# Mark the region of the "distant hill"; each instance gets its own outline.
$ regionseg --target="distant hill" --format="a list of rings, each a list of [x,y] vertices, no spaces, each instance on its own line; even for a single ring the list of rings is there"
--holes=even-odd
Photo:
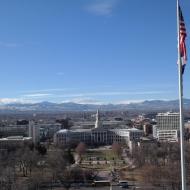
[[[178,109],[178,100],[171,100],[167,101],[159,100],[152,100],[150,101],[146,101],[139,103],[119,104],[107,104],[103,105],[85,104],[79,104],[71,102],[65,103],[52,103],[50,102],[30,103],[25,104],[21,103],[17,103],[7,104],[0,105],[0,112],[19,112],[17,111],[25,112],[29,111],[44,112],[50,112],[71,111],[94,111],[98,109],[108,111],[118,110],[137,111],[177,111]],[[190,99],[184,99],[184,107],[186,110],[190,110]]]

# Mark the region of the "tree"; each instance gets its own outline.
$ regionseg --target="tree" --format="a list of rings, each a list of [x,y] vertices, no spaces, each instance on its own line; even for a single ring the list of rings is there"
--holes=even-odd
[[[46,147],[42,145],[38,144],[37,144],[35,148],[38,152],[39,154],[43,156],[46,155],[47,151]]]
[[[36,173],[31,176],[30,177],[28,181],[28,189],[31,190],[39,190],[40,188],[40,183],[41,185],[44,180],[43,176],[41,175],[39,174],[41,173]]]
[[[65,168],[66,169],[61,172],[63,173],[59,173],[58,179],[60,180],[62,184],[66,189],[70,189],[72,183],[82,183],[87,181],[91,181],[95,178],[96,174],[91,170],[85,170],[77,167],[71,168],[67,168],[69,167]]]
[[[0,189],[5,190],[12,190],[14,185],[15,185],[15,175],[13,171],[13,168],[12,168],[8,166],[6,168],[2,168],[3,170],[0,176]]]
[[[79,158],[81,162],[82,155],[85,153],[86,149],[86,144],[82,142],[80,142],[76,148],[75,150],[79,157]]]
[[[19,164],[20,172],[22,172],[23,177],[29,176],[28,175],[28,171],[30,174],[31,175],[33,169],[36,167],[39,160],[36,152],[35,151],[31,151],[31,150],[27,148],[23,148],[23,149],[18,150],[16,154],[17,160],[18,166]]]
[[[63,158],[70,166],[70,164],[74,164],[75,162],[73,154],[71,153],[71,149],[68,149],[68,150],[64,152]]]
[[[66,166],[66,163],[65,163],[63,151],[59,150],[57,152],[56,150],[53,154],[49,154],[47,159],[47,163],[50,170],[50,172],[52,176],[52,181],[55,181],[58,177],[59,176],[63,174],[61,173],[65,170]]]
[[[118,158],[121,157],[122,152],[121,145],[116,142],[115,141],[112,145],[112,150],[114,153]]]

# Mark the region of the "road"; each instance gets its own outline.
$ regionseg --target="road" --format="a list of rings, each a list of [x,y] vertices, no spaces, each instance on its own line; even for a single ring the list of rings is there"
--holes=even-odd
[[[122,156],[123,158],[130,168],[131,168],[135,167],[132,160],[127,156],[127,149],[123,149]]]

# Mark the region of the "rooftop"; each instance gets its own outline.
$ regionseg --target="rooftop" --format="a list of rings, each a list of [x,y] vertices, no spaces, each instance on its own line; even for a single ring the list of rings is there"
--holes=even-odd
[[[178,116],[180,114],[177,112],[168,112],[164,113],[158,113],[157,116]]]
[[[4,138],[0,138],[0,141],[16,141],[14,140],[19,141],[31,140],[32,138],[33,137],[29,137],[17,136],[11,136]]]
[[[112,131],[116,130],[115,131],[119,130],[124,131],[139,132],[143,131],[136,128],[129,128],[126,126],[120,126],[122,127],[117,127],[113,128],[109,127],[111,128],[107,127],[102,127],[90,129],[74,129],[70,130],[66,129],[59,130],[58,133],[62,133],[75,132],[84,132],[99,131],[110,131],[108,130]]]

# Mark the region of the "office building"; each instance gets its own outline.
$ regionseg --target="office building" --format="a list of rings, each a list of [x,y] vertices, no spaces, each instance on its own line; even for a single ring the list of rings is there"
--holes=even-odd
[[[159,140],[157,141],[165,141],[174,142],[178,141],[179,135],[179,113],[176,113],[169,112],[165,113],[158,113],[156,117],[157,123],[157,125],[155,126],[153,126],[153,136]]]

